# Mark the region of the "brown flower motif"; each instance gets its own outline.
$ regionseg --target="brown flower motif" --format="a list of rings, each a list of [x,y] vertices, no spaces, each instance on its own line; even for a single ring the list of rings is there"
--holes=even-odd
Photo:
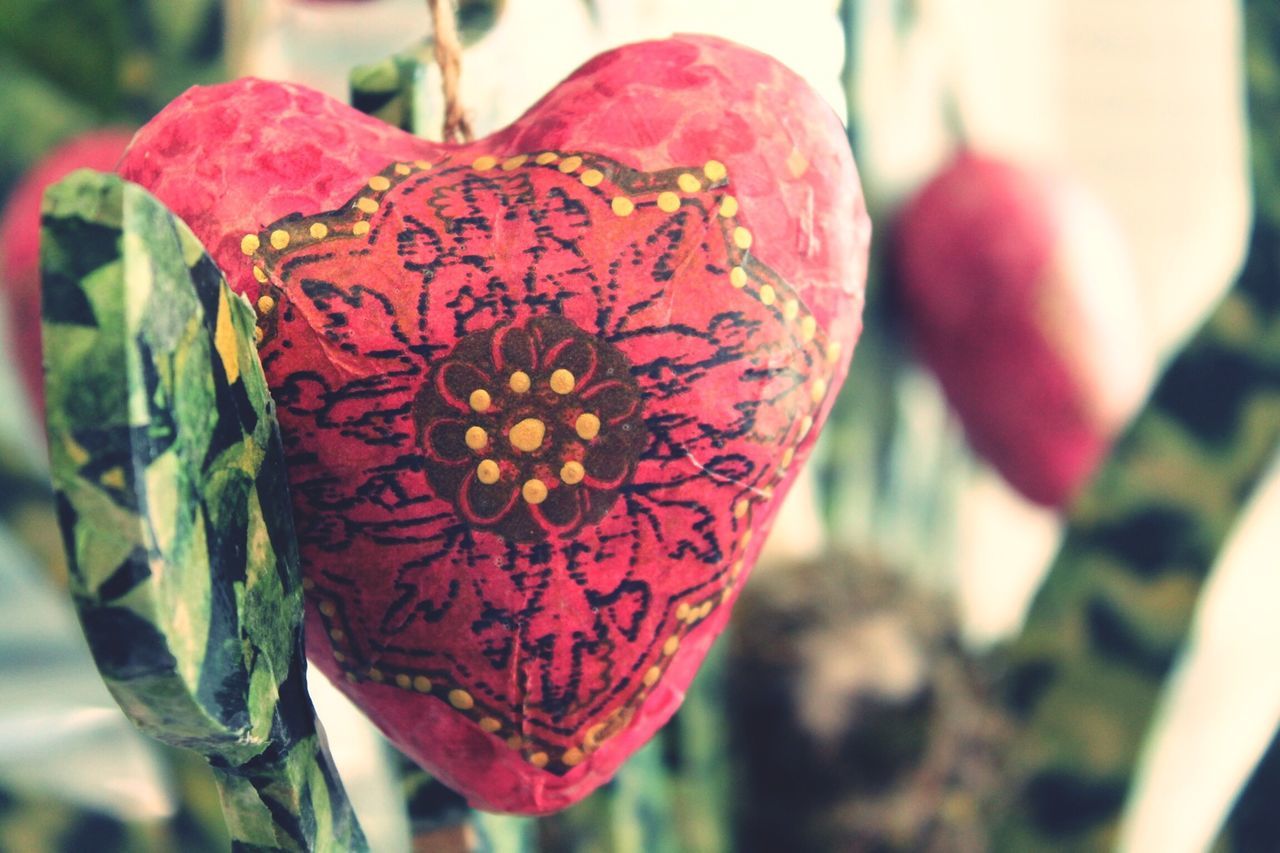
[[[453,502],[459,514],[475,527],[492,530],[514,541],[532,541],[567,535],[604,517],[635,472],[638,458],[647,443],[640,392],[627,359],[617,348],[561,317],[548,315],[496,326],[467,336],[432,371],[416,396],[414,414],[428,478],[439,495]]]

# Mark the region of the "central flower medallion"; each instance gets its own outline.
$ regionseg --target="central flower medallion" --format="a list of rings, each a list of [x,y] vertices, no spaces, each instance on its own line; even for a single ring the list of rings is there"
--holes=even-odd
[[[492,530],[513,541],[527,542],[568,535],[604,517],[636,472],[637,461],[647,442],[641,394],[626,357],[614,346],[559,316],[538,316],[520,322],[506,323],[466,336],[432,370],[416,396],[413,410],[419,443],[425,455],[426,476],[435,492],[453,503],[461,517],[477,528]]]

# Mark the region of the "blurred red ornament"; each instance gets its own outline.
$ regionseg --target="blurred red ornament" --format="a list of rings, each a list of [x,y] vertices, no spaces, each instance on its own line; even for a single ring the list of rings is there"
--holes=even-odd
[[[901,297],[907,324],[924,362],[936,376],[974,446],[1025,497],[1050,507],[1066,504],[1085,483],[1146,390],[1151,361],[1134,278],[1119,229],[1097,201],[1070,182],[969,152],[962,154],[905,206],[896,223],[895,251]]]
[[[41,336],[41,309],[39,255],[41,200],[46,187],[80,167],[108,171],[113,170],[133,135],[124,129],[103,129],[82,134],[52,150],[19,182],[5,206],[0,222],[0,290],[8,301],[11,343],[29,393],[37,412],[42,415],[44,395]]]
[[[142,131],[120,167],[123,175],[148,187],[195,229],[237,290],[258,305],[263,365],[279,407],[307,582],[309,656],[405,751],[480,807],[533,814],[563,808],[596,788],[675,711],[758,553],[781,498],[816,438],[859,335],[869,224],[842,126],[801,79],[767,57],[714,38],[682,37],[626,47],[595,58],[508,128],[474,143],[454,147],[416,139],[302,87],[247,80],[185,93]]]

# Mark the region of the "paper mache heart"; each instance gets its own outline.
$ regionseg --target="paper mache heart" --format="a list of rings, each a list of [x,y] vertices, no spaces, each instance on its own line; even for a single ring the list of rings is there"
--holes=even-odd
[[[718,39],[686,36],[618,48],[589,62],[508,128],[457,147],[420,140],[303,87],[248,79],[186,92],[140,132],[119,168],[185,219],[259,315],[260,355],[279,410],[307,589],[308,655],[400,748],[480,808],[538,814],[566,807],[601,784],[674,713],[756,557],[779,502],[816,437],[858,338],[870,226],[844,132],[835,115],[803,81],[772,59]]]

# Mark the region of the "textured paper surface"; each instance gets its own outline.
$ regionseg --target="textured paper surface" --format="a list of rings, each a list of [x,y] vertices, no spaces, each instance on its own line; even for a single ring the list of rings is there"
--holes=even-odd
[[[309,594],[309,655],[406,751],[481,807],[539,813],[567,805],[601,783],[673,713],[757,555],[779,501],[807,454],[842,379],[858,333],[869,226],[842,127],[805,83],[768,58],[715,39],[684,37],[626,47],[593,60],[509,128],[466,147],[446,147],[417,140],[303,88],[247,81],[187,93],[141,132],[121,168],[176,209],[211,249],[233,286],[258,305],[263,365],[279,407]]]
[[[49,189],[43,210],[42,272],[50,453],[58,512],[69,560],[69,584],[94,661],[117,702],[140,730],[164,742],[194,751],[210,761],[218,781],[228,828],[237,846],[291,850],[363,850],[363,839],[322,743],[305,688],[302,585],[284,474],[284,455],[271,401],[253,346],[251,309],[235,296],[191,232],[145,191],[114,176],[80,170]]]

